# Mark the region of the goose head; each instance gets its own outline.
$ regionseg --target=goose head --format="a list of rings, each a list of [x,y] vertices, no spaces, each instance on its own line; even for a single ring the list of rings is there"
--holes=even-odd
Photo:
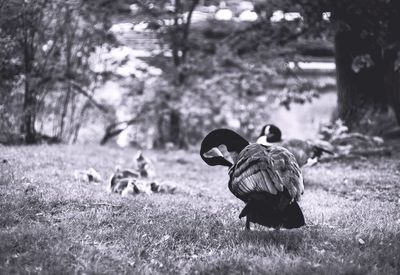
[[[271,143],[274,143],[282,141],[282,133],[281,131],[276,125],[272,124],[267,124],[262,127],[261,132],[257,140],[257,143],[265,145],[267,145]]]
[[[249,145],[248,141],[234,131],[227,129],[217,129],[210,132],[203,140],[201,144],[200,155],[204,162],[211,166],[219,165],[231,167],[236,161],[237,156],[245,147]]]

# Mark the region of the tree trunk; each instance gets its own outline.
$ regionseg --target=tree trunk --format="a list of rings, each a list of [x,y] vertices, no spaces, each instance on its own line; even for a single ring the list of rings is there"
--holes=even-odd
[[[30,144],[32,144],[36,142],[35,124],[36,116],[36,98],[34,92],[30,87],[29,78],[27,77],[25,84],[25,89],[23,109],[22,123],[21,130],[22,134],[24,134],[25,138],[25,143]]]
[[[66,69],[65,73],[68,79],[67,80],[67,86],[66,95],[63,103],[61,116],[60,121],[60,129],[58,135],[59,139],[62,140],[64,133],[65,122],[68,111],[68,107],[71,99],[72,87],[70,77],[71,79],[72,55],[72,44],[74,40],[74,34],[73,30],[71,35],[71,33],[67,33],[67,40],[65,53],[66,57]],[[65,20],[68,21],[70,20],[71,13],[68,9]]]
[[[37,102],[33,83],[32,79],[32,75],[34,60],[34,42],[35,32],[32,28],[30,30],[25,15],[27,14],[23,13],[23,38],[22,42],[23,52],[23,59],[25,82],[24,93],[23,112],[22,119],[21,132],[24,136],[26,144],[32,144],[36,142],[35,124],[36,116],[36,112]]]
[[[387,99],[384,89],[384,74],[382,66],[381,48],[373,41],[360,38],[360,34],[355,31],[349,30],[344,31],[339,31],[335,36],[335,56],[337,76],[338,96],[338,115],[351,130],[366,132],[370,130],[371,119],[380,114],[387,112]],[[369,54],[373,62],[372,66],[363,66],[357,73],[352,67],[354,58],[358,56]]]
[[[388,100],[389,104],[392,108],[396,117],[397,124],[400,124],[400,68],[395,68],[395,62],[398,57],[397,54],[399,53],[395,50],[386,50],[384,57],[384,87]]]
[[[72,138],[70,138],[71,141],[69,142],[73,144],[77,142],[80,129],[81,129],[82,123],[85,118],[86,112],[89,108],[90,106],[90,102],[88,101],[86,101],[81,110],[79,114],[78,119],[72,127],[71,125],[71,134],[70,134]]]
[[[62,140],[63,139],[65,124],[66,117],[67,115],[70,98],[71,93],[71,89],[69,83],[68,85],[67,92],[63,102],[62,109],[61,117],[60,118],[60,126],[58,135],[57,135],[60,140]]]
[[[172,109],[166,109],[160,113],[157,122],[157,136],[154,142],[154,147],[159,148],[164,148],[167,143],[172,144],[179,148],[187,148],[187,142],[185,141],[184,134],[182,131],[181,115],[179,111]]]

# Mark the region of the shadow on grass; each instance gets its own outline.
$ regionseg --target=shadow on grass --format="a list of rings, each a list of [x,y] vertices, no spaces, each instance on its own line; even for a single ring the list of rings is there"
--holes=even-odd
[[[294,252],[298,251],[304,246],[304,242],[306,235],[302,229],[298,229],[286,230],[282,229],[280,230],[258,231],[244,231],[239,233],[239,240],[246,244],[269,246],[274,246],[282,248],[286,251]]]

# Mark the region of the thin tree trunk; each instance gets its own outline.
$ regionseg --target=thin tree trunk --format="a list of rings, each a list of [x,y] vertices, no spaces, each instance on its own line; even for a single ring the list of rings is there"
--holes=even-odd
[[[74,127],[76,119],[75,115],[76,109],[76,103],[77,105],[76,98],[76,94],[73,93],[72,92],[70,102],[71,100],[71,108],[69,116],[69,120],[70,126],[68,130],[68,135],[66,139],[69,142],[67,143],[72,143],[72,139],[74,135]]]
[[[72,65],[72,54],[73,44],[75,41],[75,28],[69,28],[66,33],[66,47],[65,51],[66,59],[66,66],[65,75],[67,79],[67,89],[65,98],[63,103],[63,107],[60,120],[60,127],[59,138],[61,141],[64,134],[65,122],[68,111],[69,104],[71,100],[72,88],[71,80],[72,72],[71,73]],[[71,19],[71,10],[67,9],[65,16],[65,22],[69,22]]]
[[[71,144],[72,143],[76,143],[78,138],[79,132],[81,128],[83,119],[84,119],[86,112],[89,108],[90,107],[90,103],[88,100],[83,106],[79,115],[78,121],[75,124],[72,135],[73,136]]]
[[[22,119],[21,132],[25,137],[25,143],[30,144],[35,143],[36,139],[35,127],[36,113],[36,99],[35,92],[33,88],[31,76],[33,67],[34,55],[34,40],[35,32],[32,30],[29,31],[29,25],[28,27],[25,12],[22,16],[23,24],[23,31],[22,46],[24,50],[24,68],[25,84],[24,91],[23,114]]]
[[[180,148],[187,148],[187,143],[184,137],[181,118],[181,113],[177,110],[169,108],[158,112],[159,114],[157,122],[157,131],[158,135],[154,141],[154,147],[159,148],[164,148],[167,143],[171,143]]]
[[[36,106],[36,99],[34,93],[30,88],[29,81],[27,77],[25,84],[25,92],[24,97],[23,112],[21,132],[25,135],[25,141],[27,144],[31,144],[35,143],[36,139],[35,126],[34,128],[36,118],[35,114]]]
[[[58,135],[59,139],[62,140],[62,137],[64,133],[65,123],[66,118],[71,95],[71,86],[68,80],[67,87],[67,92],[63,103],[61,116],[60,121],[60,129]]]

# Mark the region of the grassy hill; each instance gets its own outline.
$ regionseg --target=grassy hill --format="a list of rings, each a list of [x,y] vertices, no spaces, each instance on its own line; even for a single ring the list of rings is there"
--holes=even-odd
[[[169,152],[157,151],[146,152],[155,162],[160,182],[176,184],[179,191],[175,194],[140,195],[133,197],[122,197],[106,192],[106,182],[96,185],[78,181],[74,177],[74,170],[94,167],[106,180],[117,164],[129,164],[136,150],[93,146],[63,146],[0,147],[1,157],[9,162],[1,164],[0,199],[0,274],[23,273],[76,273],[85,274],[102,273],[106,274],[125,273],[160,274],[171,273],[194,274],[236,274],[240,273],[307,274],[398,274],[400,270],[400,186],[399,157],[324,163],[305,171],[306,191],[300,204],[305,214],[307,226],[296,230],[270,230],[256,225],[251,232],[244,232],[244,220],[240,221],[238,216],[243,204],[230,194],[227,187],[227,171],[223,168],[209,167],[202,163],[196,152],[173,151]]]

